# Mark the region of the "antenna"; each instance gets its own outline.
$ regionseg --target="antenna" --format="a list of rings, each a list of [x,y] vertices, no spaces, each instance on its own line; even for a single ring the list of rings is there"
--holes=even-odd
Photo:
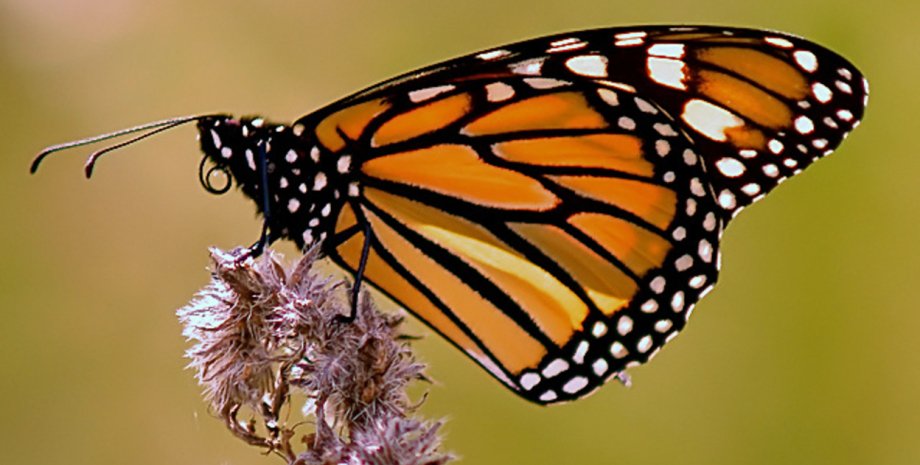
[[[145,131],[149,131],[122,142],[118,143],[93,152],[88,158],[85,165],[85,174],[87,178],[91,177],[95,163],[104,154],[134,143],[156,134],[181,125],[206,118],[224,116],[219,114],[207,114],[205,115],[194,115],[172,118],[153,122],[87,138],[51,146],[46,148],[39,153],[33,161],[30,168],[30,173],[34,174],[43,160],[50,154],[72,148],[84,146],[130,134]]]

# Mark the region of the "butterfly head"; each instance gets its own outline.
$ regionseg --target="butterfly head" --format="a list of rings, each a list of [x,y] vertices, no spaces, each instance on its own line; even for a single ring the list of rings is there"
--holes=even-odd
[[[220,170],[249,195],[255,194],[261,189],[263,174],[263,165],[266,169],[269,163],[273,165],[275,154],[271,145],[273,141],[267,124],[264,119],[256,117],[238,119],[228,115],[210,115],[200,119],[197,124],[201,149],[205,156],[214,166],[208,173],[213,173],[215,169]],[[288,128],[282,125],[270,125],[282,128],[278,135]]]
[[[254,201],[259,212],[264,215],[269,209],[268,221],[272,240],[287,238],[303,247],[324,236],[330,227],[332,212],[337,211],[343,198],[340,193],[330,188],[334,181],[333,174],[340,177],[344,174],[333,166],[325,166],[331,160],[320,156],[319,149],[290,125],[269,122],[260,117],[235,118],[228,115],[213,115],[200,118],[197,123],[201,148],[205,155],[200,172],[202,185],[210,192],[220,194],[229,190],[231,181],[237,185],[245,195]],[[214,186],[211,179],[215,171],[220,171],[230,178],[226,184]],[[206,170],[207,161],[213,166]]]

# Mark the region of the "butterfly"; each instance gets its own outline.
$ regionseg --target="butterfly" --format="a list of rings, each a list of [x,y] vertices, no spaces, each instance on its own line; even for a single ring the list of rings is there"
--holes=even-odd
[[[237,118],[219,113],[166,120],[46,149],[34,162],[33,173],[44,156],[63,149],[144,131],[143,135],[94,153],[87,163],[87,176],[101,154],[181,124],[196,122],[203,153],[200,177],[207,190],[220,194],[230,188],[211,185],[213,170],[225,171],[264,216],[263,238],[252,251],[276,240],[290,240],[303,249],[318,243],[329,258],[356,278],[355,292],[362,280],[414,314],[514,392],[531,401],[546,404],[582,398],[612,378],[626,381],[625,370],[650,360],[683,329],[696,303],[716,284],[720,261],[719,242],[725,228],[740,211],[836,148],[861,119],[867,102],[868,83],[851,63],[819,45],[781,32],[708,26],[645,26],[579,31],[510,44],[437,64],[382,82],[284,125],[258,116]]]

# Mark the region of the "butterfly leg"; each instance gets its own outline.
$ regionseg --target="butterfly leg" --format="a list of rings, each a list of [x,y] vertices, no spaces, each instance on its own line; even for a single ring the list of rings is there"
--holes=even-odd
[[[243,252],[239,259],[241,261],[251,257],[254,258],[261,256],[269,242],[269,237],[268,232],[271,219],[271,209],[270,209],[267,167],[267,156],[264,143],[259,143],[259,167],[261,176],[262,204],[263,223],[261,233],[259,239]]]
[[[370,246],[371,242],[370,237],[371,232],[369,224],[364,224],[364,240],[357,270],[356,269],[354,282],[352,288],[350,310],[350,315],[338,315],[336,319],[342,323],[349,323],[353,322],[357,314],[357,308],[361,285],[363,281],[363,276],[370,250]]]

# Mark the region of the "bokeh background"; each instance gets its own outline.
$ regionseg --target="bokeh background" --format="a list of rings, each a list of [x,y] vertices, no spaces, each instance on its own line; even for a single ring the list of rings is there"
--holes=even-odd
[[[769,2],[644,0],[413,1],[280,1],[0,0],[0,432],[0,464],[280,464],[232,438],[207,410],[182,356],[186,347],[174,314],[208,278],[206,247],[249,244],[260,229],[250,203],[237,194],[214,198],[203,191],[196,180],[199,156],[192,126],[177,129],[108,157],[89,183],[81,176],[85,150],[57,156],[32,178],[26,172],[32,156],[43,146],[163,117],[209,111],[264,114],[287,121],[355,90],[407,70],[494,45],[567,30],[639,23],[712,23],[770,28],[793,32],[829,46],[858,64],[873,86],[867,118],[837,153],[783,186],[734,222],[723,243],[724,261],[720,285],[698,306],[689,328],[650,364],[633,370],[633,388],[610,385],[584,401],[552,408],[538,408],[518,399],[435,336],[416,344],[436,380],[421,414],[448,420],[446,447],[469,464],[920,464],[920,328],[918,250],[920,231],[920,160],[917,156],[920,58],[916,29],[920,3],[892,0],[861,2],[778,0]]]

